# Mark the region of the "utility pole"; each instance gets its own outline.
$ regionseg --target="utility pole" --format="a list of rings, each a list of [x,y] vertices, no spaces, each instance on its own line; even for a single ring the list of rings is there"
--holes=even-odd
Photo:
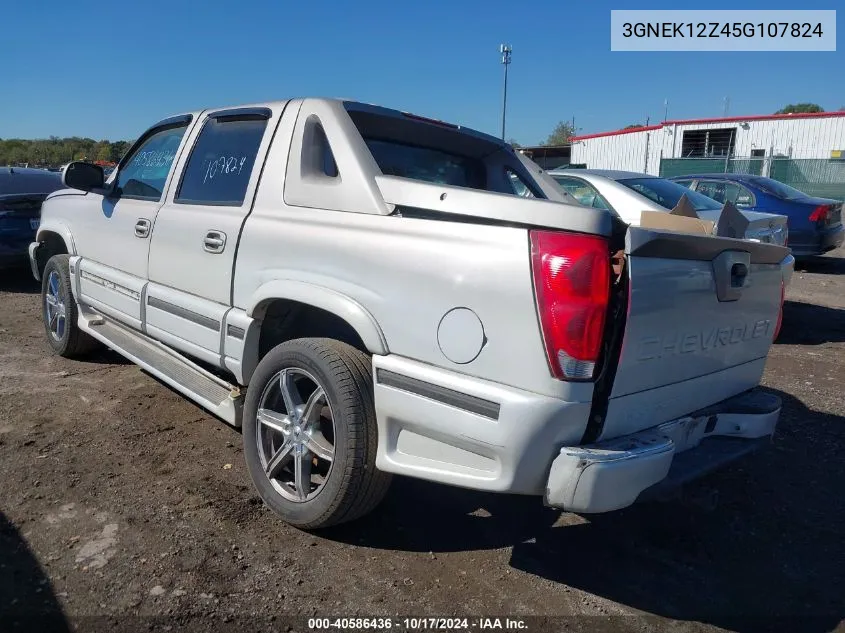
[[[512,47],[510,45],[500,44],[501,62],[504,67],[504,84],[503,95],[502,118],[502,130],[501,134],[502,140],[505,140],[506,118],[507,93],[508,71],[508,67],[511,62]]]
[[[729,112],[730,104],[730,97],[725,95],[724,100],[723,117],[727,117]]]
[[[668,99],[664,99],[664,117],[663,122],[668,121]]]

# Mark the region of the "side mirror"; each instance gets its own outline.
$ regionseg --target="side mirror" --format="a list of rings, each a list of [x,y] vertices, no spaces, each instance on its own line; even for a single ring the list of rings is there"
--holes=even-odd
[[[103,189],[105,181],[104,172],[101,166],[81,161],[75,161],[67,165],[62,174],[62,181],[65,187],[76,189],[88,192],[97,189]]]

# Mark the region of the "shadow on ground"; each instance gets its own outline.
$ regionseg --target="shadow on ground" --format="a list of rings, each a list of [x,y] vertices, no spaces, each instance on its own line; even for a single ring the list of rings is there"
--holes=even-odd
[[[783,326],[775,344],[800,345],[819,345],[830,342],[845,342],[845,310],[807,303],[792,301],[785,301],[783,311]]]
[[[127,365],[132,364],[132,362],[113,350],[103,346],[80,359],[80,362],[85,363],[108,365]]]
[[[0,268],[0,291],[25,294],[35,294],[40,293],[41,288],[41,284],[35,280],[29,267],[27,266],[13,266],[15,267]]]
[[[845,258],[829,255],[798,261],[794,269],[798,272],[804,272],[824,274],[845,274]]]
[[[450,488],[407,479],[398,479],[381,509],[361,521],[322,532],[326,537],[368,547],[428,552],[449,552],[512,547],[510,564],[516,569],[612,600],[645,613],[682,620],[702,622],[737,631],[830,631],[845,617],[845,542],[836,526],[845,525],[845,504],[841,495],[828,493],[845,489],[845,470],[839,467],[845,442],[845,417],[809,410],[797,399],[783,392],[775,392],[783,398],[784,410],[774,445],[690,486],[680,502],[640,504],[624,511],[582,518],[545,509],[539,499],[495,495]],[[702,502],[719,493],[716,505]]]
[[[69,632],[71,631],[51,584],[46,574],[16,527],[0,511],[0,630],[25,632],[34,631]]]

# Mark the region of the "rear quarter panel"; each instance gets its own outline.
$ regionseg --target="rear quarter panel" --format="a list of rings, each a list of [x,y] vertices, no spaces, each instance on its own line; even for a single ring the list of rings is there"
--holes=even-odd
[[[287,207],[277,201],[266,205],[259,202],[244,227],[236,263],[234,305],[250,312],[266,286],[277,280],[292,280],[331,290],[351,299],[371,314],[380,328],[389,353],[507,385],[574,401],[589,401],[592,395],[592,385],[560,383],[550,377],[536,313],[531,277],[528,235],[525,229]],[[477,317],[483,329],[483,344],[473,361],[458,363],[448,360],[440,348],[441,321],[455,308],[469,308]]]
[[[233,304],[251,313],[269,286],[281,280],[298,282],[345,296],[372,316],[389,353],[468,375],[573,402],[591,402],[593,389],[590,383],[563,383],[552,378],[547,363],[534,300],[528,231],[524,228],[479,224],[472,218],[450,221],[310,208],[285,204],[285,176],[293,126],[283,121],[268,155],[253,209],[246,221],[239,242],[234,275]],[[463,317],[450,324],[449,312],[462,307],[474,313],[482,331],[470,326],[465,335],[479,340],[477,355],[467,354],[456,363],[442,352],[444,337],[460,348]]]

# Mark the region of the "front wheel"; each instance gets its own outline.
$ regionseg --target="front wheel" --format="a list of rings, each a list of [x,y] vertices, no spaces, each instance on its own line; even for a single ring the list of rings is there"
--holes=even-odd
[[[246,462],[257,491],[266,504],[287,522],[302,529],[315,529],[353,520],[369,512],[381,501],[390,483],[390,475],[375,468],[377,437],[370,358],[350,345],[331,339],[298,339],[278,345],[263,358],[251,379],[244,407],[243,437]]]
[[[89,353],[101,345],[98,341],[80,329],[78,325],[78,309],[71,292],[71,283],[69,267],[69,256],[65,254],[51,256],[45,267],[42,276],[42,315],[48,344],[53,352],[67,358],[76,358]]]

